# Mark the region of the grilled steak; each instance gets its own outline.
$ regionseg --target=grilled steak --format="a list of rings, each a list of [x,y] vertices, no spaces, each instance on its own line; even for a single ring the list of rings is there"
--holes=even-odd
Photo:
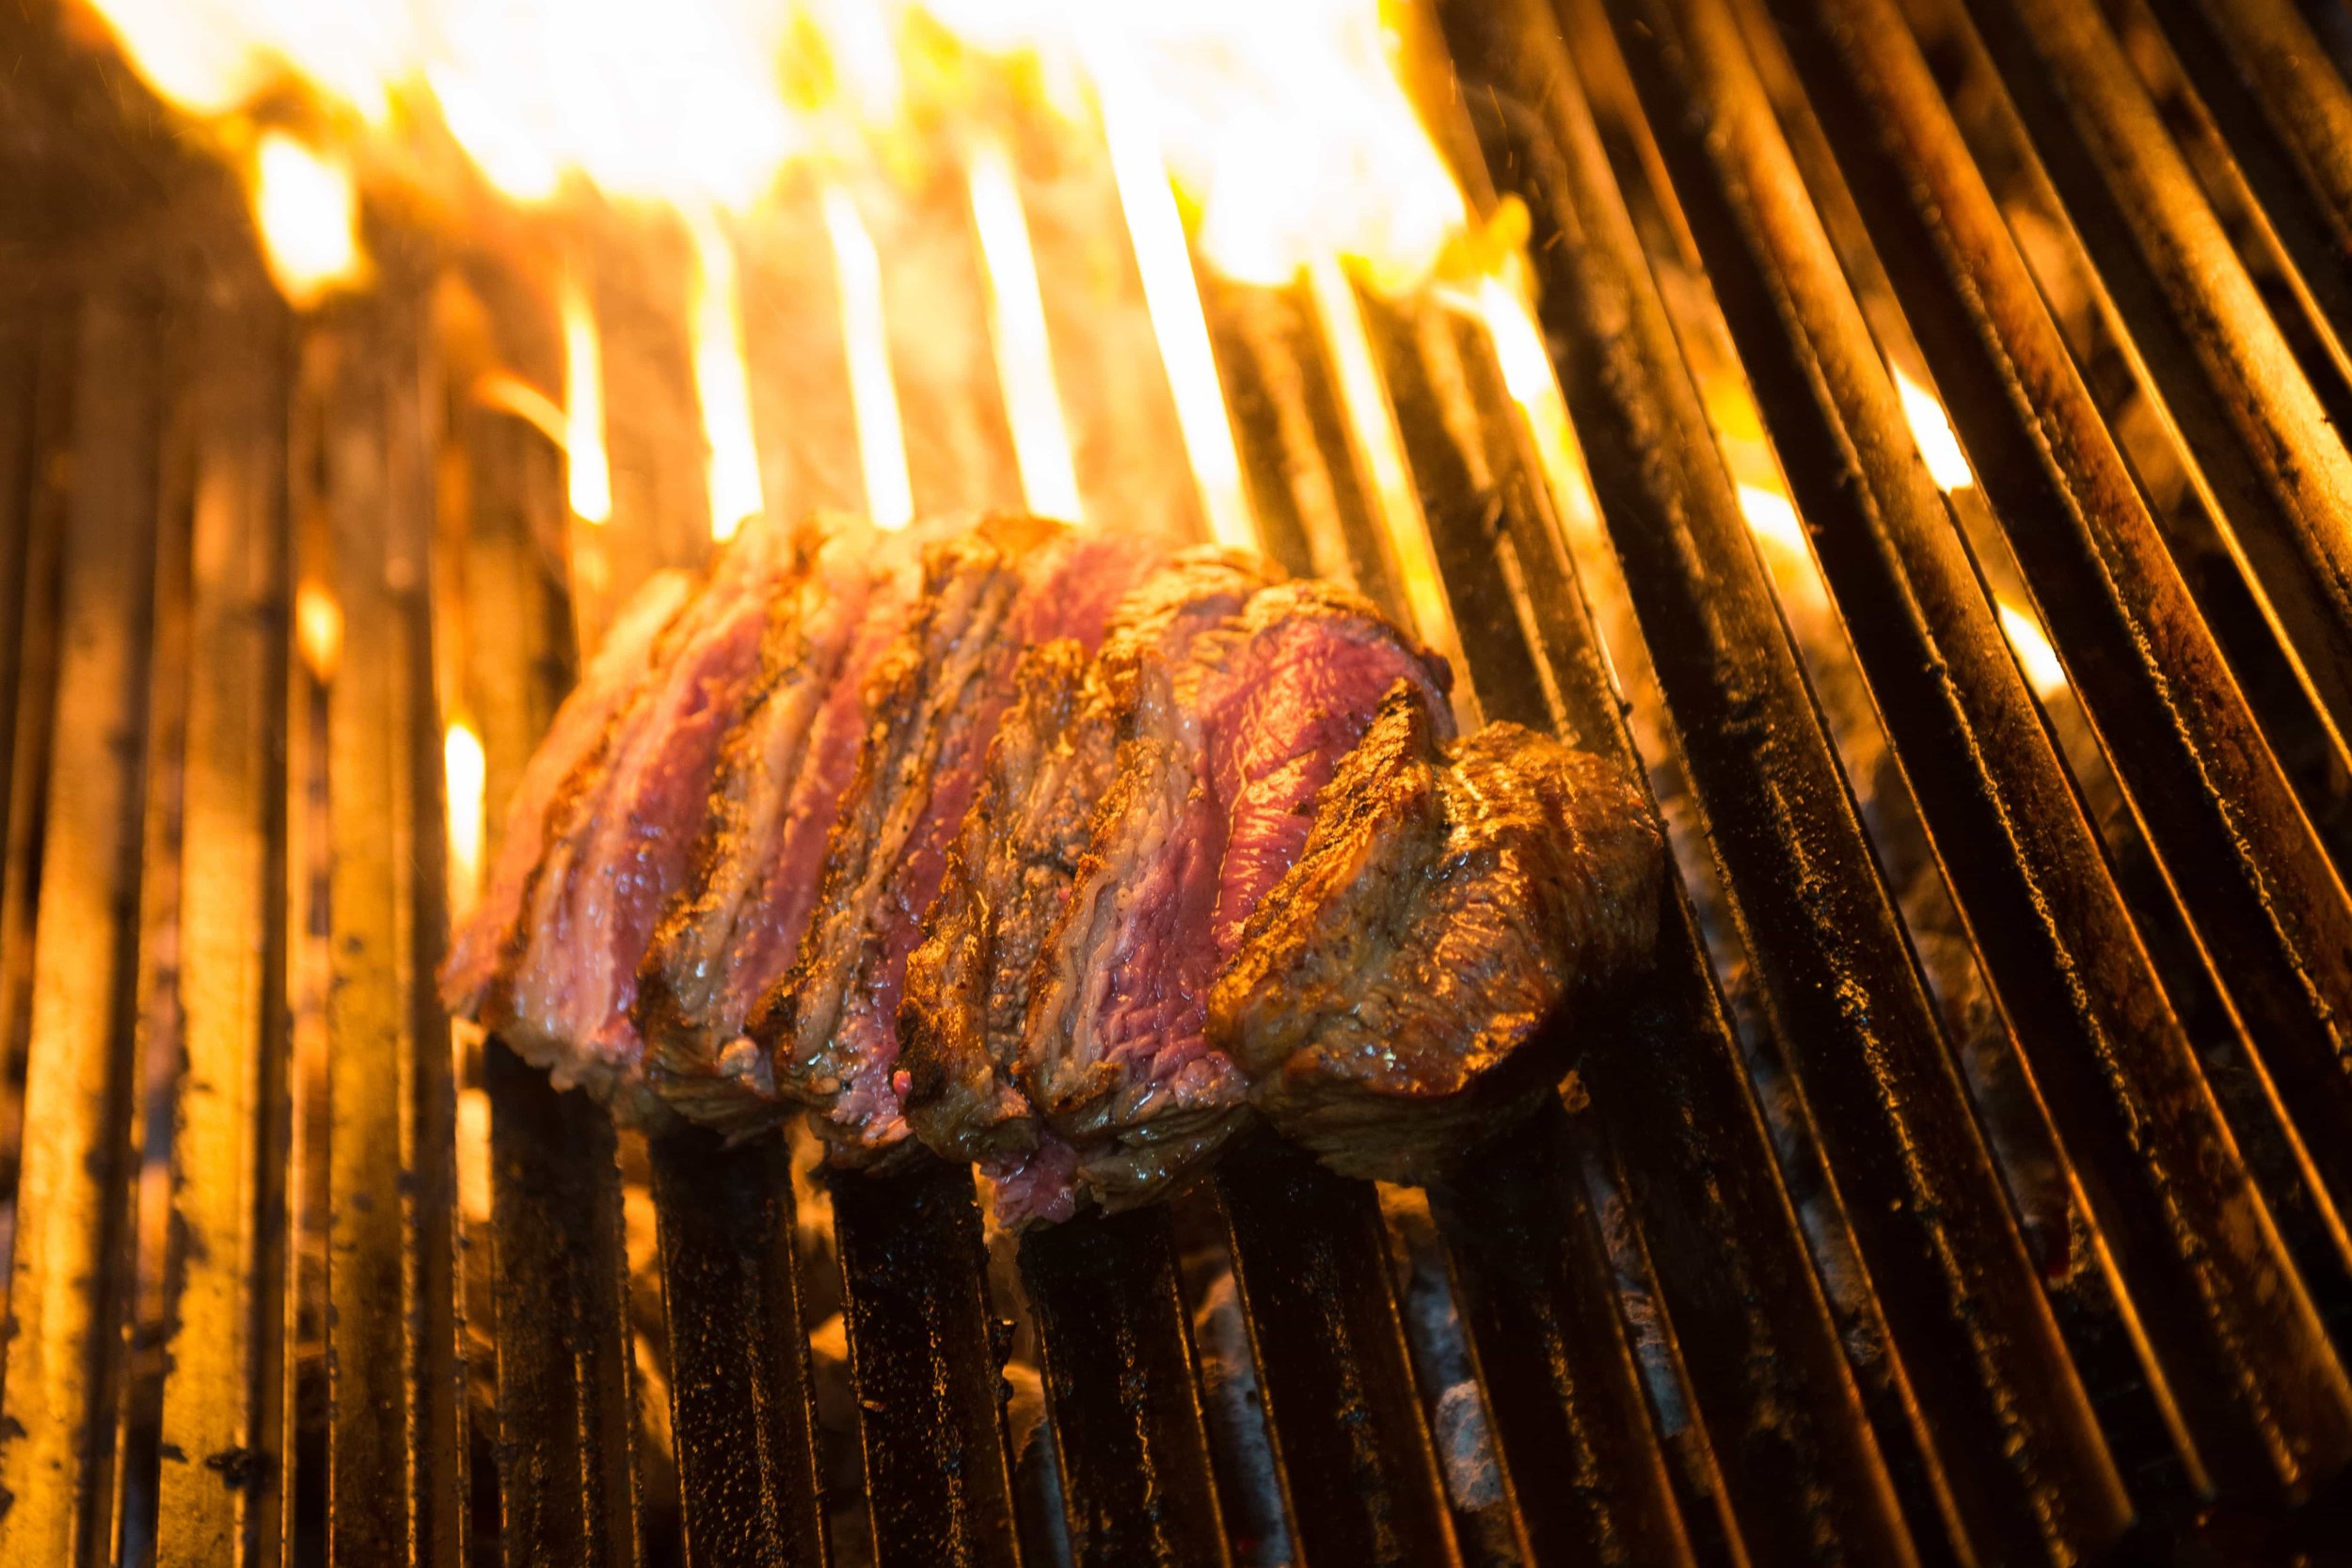
[[[1038,1169],[1017,1169],[996,1194],[999,1213],[1009,1224],[1063,1217],[1084,1199],[1116,1210],[1148,1200],[1196,1165],[1234,1130],[1248,1095],[1244,1073],[1206,1037],[1206,998],[1219,970],[1232,958],[1248,918],[1304,848],[1318,793],[1370,724],[1385,694],[1400,684],[1443,726],[1448,676],[1442,663],[1413,645],[1358,596],[1326,584],[1295,582],[1261,591],[1233,623],[1196,641],[1184,660],[1144,664],[1131,721],[1062,917],[1039,956],[1017,1072],[1032,1102],[1069,1153],[1043,1143]]]
[[[1046,643],[1025,654],[1016,679],[1018,694],[991,747],[979,791],[949,852],[941,890],[909,965],[900,1016],[908,1120],[927,1146],[981,1163],[1002,1180],[1029,1161],[1041,1137],[1028,1100],[1011,1078],[1027,1012],[1030,970],[1070,892],[1095,808],[1113,774],[1120,736],[1131,721],[1144,667],[1184,660],[1195,640],[1237,614],[1275,570],[1259,558],[1205,549],[1189,553],[1161,569],[1120,604],[1097,658],[1070,640]]]
[[[839,1164],[872,1165],[911,1148],[901,1104],[898,1011],[906,963],[944,875],[946,850],[977,788],[990,742],[1012,696],[1014,673],[1025,647],[1070,637],[1089,649],[1100,641],[1113,605],[1156,560],[1156,547],[1101,531],[1079,532],[1029,517],[994,517],[926,551],[922,590],[911,622],[870,678],[865,698],[870,719],[853,778],[826,844],[824,874],[796,963],[754,1013],[750,1034],[768,1053],[777,1090],[808,1106]]]
[[[611,1097],[624,1115],[644,1114],[658,1104],[644,1088],[640,1040],[629,1018],[639,964],[661,910],[685,879],[687,858],[701,830],[719,752],[755,691],[766,628],[805,565],[805,539],[757,518],[740,531],[715,565],[707,584],[664,632],[644,682],[612,720],[602,750],[576,766],[549,810],[543,854],[522,901],[517,945],[482,1002],[478,1016],[527,1059],[549,1068],[561,1086],[581,1082]]]
[[[926,1147],[984,1165],[998,1217],[1013,1227],[1144,1202],[1188,1177],[1245,1121],[1260,1116],[1343,1172],[1409,1180],[1428,1178],[1551,1088],[1564,1034],[1654,938],[1663,846],[1635,787],[1597,759],[1508,724],[1454,740],[1446,668],[1352,593],[1214,550],[1169,558],[1156,544],[1020,516],[885,535],[861,524],[746,529],[699,588],[662,578],[626,611],[516,790],[495,878],[444,965],[443,992],[565,1084],[585,1083],[628,1117],[672,1108],[739,1133],[804,1105],[837,1165],[881,1168]]]
[[[616,718],[647,679],[663,634],[688,603],[696,586],[687,573],[666,572],[652,577],[625,607],[531,757],[508,803],[493,874],[474,908],[453,932],[438,977],[443,1003],[453,1015],[477,1017],[501,972],[523,940],[516,924],[547,844],[549,813],[577,768],[602,758]]]
[[[1611,764],[1514,725],[1499,723],[1446,747],[1418,694],[1399,687],[1323,793],[1305,850],[1247,920],[1234,956],[1209,995],[1208,1038],[1251,1079],[1250,1101],[1282,1132],[1345,1174],[1420,1182],[1511,1123],[1515,1110],[1551,1091],[1563,1064],[1543,1044],[1563,1042],[1576,1006],[1595,996],[1648,951],[1656,933],[1663,843],[1635,787]]]
[[[741,1033],[754,1005],[791,967],[815,900],[826,840],[855,767],[866,721],[864,688],[872,669],[903,627],[918,583],[922,530],[889,533],[844,520],[823,543],[809,571],[774,608],[762,644],[757,690],[721,754],[700,841],[691,858],[687,882],[673,898],[640,971],[635,1013],[654,1085],[667,1102],[696,1121],[739,1132],[773,1121],[780,1112],[764,1057]]]

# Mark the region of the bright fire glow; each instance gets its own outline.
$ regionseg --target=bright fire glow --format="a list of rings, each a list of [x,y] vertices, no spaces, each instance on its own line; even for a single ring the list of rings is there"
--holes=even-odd
[[[1309,271],[1311,291],[1342,399],[1375,495],[1404,595],[1420,634],[1442,651],[1459,655],[1455,629],[1393,415],[1377,371],[1360,309],[1353,288],[1336,261],[1317,261]]]
[[[850,196],[836,186],[826,186],[821,204],[833,253],[868,516],[881,528],[903,528],[913,519],[914,505],[884,316],[879,259],[870,236]]]
[[[993,336],[1000,380],[1025,499],[1032,512],[1073,521],[1081,515],[1081,504],[1062,406],[1058,395],[1033,252],[1012,167],[1000,144],[985,140],[973,150],[968,174],[975,224],[990,285]]]
[[[2068,684],[2064,668],[2038,621],[2031,614],[2003,598],[1995,601],[2001,626],[2025,675],[2038,696],[2047,701],[2065,689]]]
[[[961,108],[1002,101],[1002,82],[1024,82],[1044,109],[1075,122],[1117,105],[1140,111],[1196,224],[1202,255],[1230,277],[1285,282],[1312,261],[1347,258],[1383,290],[1426,277],[1465,225],[1465,202],[1398,81],[1383,0],[1190,0],[1177,7],[1136,0],[93,0],[143,75],[175,103],[210,119],[254,111],[294,84],[315,90],[336,121],[384,138],[445,129],[492,187],[518,202],[547,201],[579,180],[615,197],[739,211],[760,200],[794,163],[869,166]]]
[[[449,883],[453,915],[462,915],[479,893],[485,832],[485,792],[487,768],[482,741],[471,727],[461,721],[448,726],[444,743],[445,794],[450,861]]]
[[[297,644],[307,667],[321,682],[331,680],[338,667],[343,627],[339,603],[330,592],[316,582],[306,581],[299,585],[295,598],[295,629]]]
[[[567,275],[558,293],[564,347],[564,440],[569,504],[573,515],[591,524],[603,524],[611,518],[612,502],[606,442],[600,339],[588,295],[577,279]]]
[[[1893,372],[1905,417],[1935,483],[1947,494],[1974,483],[1973,472],[1954,433],[1943,405],[1935,397],[1899,369]]]
[[[261,140],[256,156],[253,198],[257,223],[273,277],[287,298],[298,307],[313,304],[333,287],[357,280],[362,266],[357,230],[357,198],[348,167],[282,133],[271,132]]]
[[[1743,483],[1738,485],[1737,496],[1741,512],[1750,528],[1756,535],[1798,555],[1805,553],[1806,546],[1801,520],[1791,501],[1786,495],[1755,484]]]
[[[1103,129],[1150,316],[1167,372],[1179,424],[1211,534],[1220,546],[1249,549],[1259,543],[1242,484],[1240,465],[1190,254],[1148,103],[1132,85],[1118,51],[1104,47],[1095,51]]]
[[[745,519],[762,512],[763,497],[751,411],[741,318],[733,248],[715,218],[707,213],[694,213],[688,220],[698,261],[691,318],[694,372],[708,451],[707,472],[711,534],[718,541],[731,538]]]

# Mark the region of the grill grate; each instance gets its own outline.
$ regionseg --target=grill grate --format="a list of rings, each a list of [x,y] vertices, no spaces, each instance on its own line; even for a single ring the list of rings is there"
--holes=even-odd
[[[1040,1232],[993,1269],[966,1169],[811,1179],[784,1146],[627,1132],[491,1041],[451,1040],[429,981],[446,923],[441,725],[469,716],[501,801],[620,592],[707,546],[668,253],[616,216],[583,231],[608,327],[616,523],[568,524],[560,455],[467,389],[485,364],[553,386],[561,349],[527,267],[380,224],[374,289],[297,318],[267,288],[226,186],[46,13],[0,19],[25,73],[0,102],[1,266],[18,286],[0,316],[0,1005],[11,1259],[0,1388],[0,1563],[1168,1563],[2008,1562],[2320,1556],[2352,1526],[2352,585],[2343,513],[2352,491],[2352,91],[2318,40],[2352,38],[2340,8],[2269,0],[1436,0],[1406,18],[1431,62],[1424,104],[1480,212],[1524,201],[1555,389],[1454,300],[1360,296],[1342,278],[1201,288],[1251,515],[1286,565],[1347,578],[1457,647],[1478,713],[1566,731],[1645,765],[1678,849],[1657,972],[1581,1049],[1562,1098],[1428,1203],[1470,1384],[1440,1392],[1382,1195],[1257,1139],[1184,1204]],[[742,236],[755,412],[771,495],[857,505],[846,376],[813,193],[798,192]],[[1087,301],[1046,290],[1089,504],[1199,515],[1152,347],[1089,354]],[[918,508],[1020,500],[986,336],[920,343],[893,340]],[[1113,203],[1065,197],[1030,210],[1046,274],[1106,277],[1118,333],[1147,320]],[[970,234],[915,211],[878,246],[885,293],[987,319]],[[1007,1358],[1032,1338],[1046,1397],[1048,1492],[1007,1428]],[[1197,1263],[1228,1261],[1248,1354],[1216,1362]],[[1271,1475],[1248,1473],[1218,1378],[1249,1375]],[[837,1296],[853,1410],[828,1411],[820,1342]],[[1947,410],[1967,476],[1922,461],[1919,400]]]

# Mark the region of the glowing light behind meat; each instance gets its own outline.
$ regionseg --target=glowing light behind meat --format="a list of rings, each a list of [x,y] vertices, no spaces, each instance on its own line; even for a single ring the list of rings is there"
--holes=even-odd
[[[837,186],[827,185],[822,194],[822,211],[833,254],[850,389],[868,516],[880,527],[898,530],[913,520],[914,503],[884,314],[879,259],[870,236],[850,198]]]
[[[1063,406],[1058,394],[1033,251],[1013,170],[1001,144],[986,139],[974,149],[968,168],[971,206],[990,289],[992,338],[1025,498],[1032,512],[1075,521],[1082,514]]]
[[[1103,42],[1091,51],[1090,62],[1099,89],[1102,125],[1149,312],[1168,378],[1178,422],[1210,531],[1218,545],[1249,548],[1260,543],[1244,493],[1239,460],[1182,220],[1145,101],[1120,50]]]
[[[744,520],[763,511],[762,487],[753,427],[734,249],[713,215],[706,211],[691,211],[687,223],[694,243],[697,264],[690,317],[692,361],[707,451],[707,480],[710,532],[717,541],[731,539]]]
[[[587,294],[577,278],[567,274],[560,287],[560,307],[564,350],[564,427],[569,506],[574,515],[586,523],[600,525],[611,519],[612,505],[610,467],[606,443],[602,361],[599,333]]]
[[[364,269],[357,230],[358,202],[349,169],[342,161],[319,153],[290,135],[274,131],[262,137],[256,151],[253,192],[255,216],[271,274],[289,301],[299,307],[314,304],[333,288],[358,281]]]
[[[443,746],[446,823],[450,864],[448,880],[453,917],[463,916],[480,891],[485,835],[485,755],[481,737],[462,720],[448,726]]]
[[[1420,504],[1354,289],[1337,261],[1322,261],[1307,268],[1311,294],[1330,357],[1342,403],[1375,496],[1405,604],[1421,636],[1460,665],[1458,639]]]

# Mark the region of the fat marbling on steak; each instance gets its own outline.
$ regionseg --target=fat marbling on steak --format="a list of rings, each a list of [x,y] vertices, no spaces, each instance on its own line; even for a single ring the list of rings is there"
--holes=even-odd
[[[1104,530],[1078,531],[1030,516],[993,516],[925,550],[922,587],[908,625],[871,675],[866,695],[869,720],[855,771],[825,846],[823,874],[796,963],[754,1012],[749,1033],[767,1053],[777,1091],[812,1109],[812,1121],[839,1164],[865,1167],[892,1161],[915,1148],[902,1113],[898,1014],[906,964],[944,876],[947,848],[978,786],[988,747],[1013,695],[1013,676],[1025,648],[1067,637],[1089,651],[1100,641],[1113,606],[1166,552],[1156,543]]]
[[[816,897],[827,838],[854,769],[866,723],[865,688],[872,670],[904,626],[919,585],[921,546],[937,529],[882,531],[862,521],[833,519],[807,572],[776,604],[763,640],[757,687],[718,762],[701,835],[641,968],[635,1014],[654,1086],[667,1102],[695,1121],[739,1132],[774,1121],[781,1113],[764,1056],[742,1034],[753,1006],[793,963]]]
[[[612,714],[602,744],[576,760],[547,811],[541,851],[528,879],[500,965],[470,1011],[528,1060],[550,1069],[558,1085],[587,1084],[628,1116],[658,1108],[644,1080],[641,1042],[630,1018],[638,969],[659,915],[684,879],[689,853],[700,833],[718,754],[755,689],[764,635],[807,565],[808,535],[755,517],[727,545],[700,591],[661,632],[634,688]]]
[[[1250,1078],[1250,1103],[1283,1133],[1343,1173],[1401,1181],[1426,1181],[1554,1087],[1565,1064],[1542,1043],[1563,1044],[1583,1005],[1646,956],[1656,938],[1664,845],[1639,791],[1616,766],[1511,723],[1497,723],[1446,745],[1425,705],[1400,686],[1323,792],[1304,852],[1258,904],[1210,995],[1207,1037]]]
[[[1450,728],[1447,668],[1350,592],[1324,583],[1296,581],[1261,590],[1231,622],[1195,640],[1183,659],[1145,661],[1113,778],[1097,809],[1073,889],[1034,968],[1016,1075],[1047,1130],[1033,1156],[998,1183],[997,1212],[1009,1224],[1065,1218],[1084,1202],[1116,1210],[1150,1199],[1196,1167],[1235,1131],[1249,1098],[1247,1075],[1207,1035],[1209,989],[1238,948],[1247,921],[1305,847],[1318,795],[1393,689],[1425,708],[1429,724]]]
[[[990,747],[979,789],[947,857],[941,891],[925,924],[924,942],[910,958],[899,1020],[907,1075],[906,1114],[918,1137],[936,1151],[983,1163],[1002,1180],[1028,1164],[1041,1136],[1029,1101],[1011,1076],[1024,1037],[1032,968],[1074,880],[1097,804],[1113,777],[1120,736],[1131,724],[1145,667],[1184,661],[1196,640],[1239,614],[1253,594],[1280,576],[1269,562],[1240,552],[1203,549],[1185,553],[1156,572],[1120,602],[1097,657],[1069,639],[1041,644],[1025,653],[1016,676],[1016,697]]]

